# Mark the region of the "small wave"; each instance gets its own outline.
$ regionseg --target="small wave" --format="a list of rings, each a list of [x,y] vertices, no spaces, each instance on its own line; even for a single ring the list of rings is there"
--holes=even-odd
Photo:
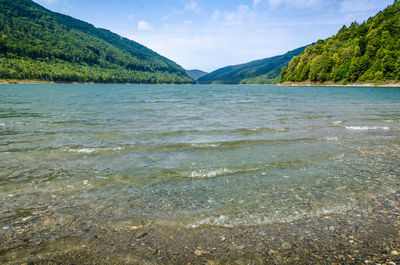
[[[394,123],[396,121],[394,120],[384,120],[384,122],[389,123]]]
[[[339,160],[344,158],[346,154],[342,153],[325,157],[312,158],[299,160],[286,160],[277,162],[273,162],[259,165],[246,166],[240,167],[230,167],[212,168],[208,168],[189,170],[174,170],[173,173],[178,176],[182,177],[191,178],[213,178],[233,174],[244,174],[253,172],[257,172],[263,170],[267,168],[292,167],[301,166],[309,164],[332,160]]]
[[[220,148],[237,148],[247,146],[262,145],[275,144],[290,143],[305,142],[325,140],[321,138],[300,138],[296,139],[282,139],[260,140],[241,140],[221,142],[197,143],[181,143],[165,145],[156,146],[140,148],[139,150],[160,151],[171,151],[178,150],[197,149]]]
[[[177,131],[165,132],[154,133],[148,136],[148,138],[156,138],[167,137],[178,136],[190,134],[202,133],[201,131],[197,130],[181,130]]]
[[[333,124],[338,125],[344,122],[342,121],[333,121]]]
[[[5,126],[5,123],[0,123],[0,126],[3,127]]]
[[[346,129],[351,130],[390,130],[390,127],[384,126],[345,126]]]
[[[226,168],[217,168],[215,169],[202,169],[194,170],[184,171],[182,175],[186,177],[195,178],[212,178],[220,176],[238,173],[244,172],[255,171],[260,169],[258,168],[230,168],[232,169]]]
[[[79,149],[63,149],[63,151],[78,153],[93,153],[97,151],[97,149],[95,148],[83,148]]]
[[[218,147],[221,145],[217,143],[201,143],[199,144],[191,144],[192,147],[199,148],[213,148]]]
[[[28,220],[33,218],[35,216],[26,216],[28,217],[24,217],[20,220],[22,220],[22,222],[24,222]]]
[[[112,148],[87,148],[69,149],[62,149],[62,151],[77,153],[85,153],[87,154],[100,152],[107,151],[116,151],[124,149],[121,147],[114,147]]]
[[[239,133],[247,135],[250,134],[254,134],[264,132],[285,132],[289,131],[289,128],[283,128],[267,127],[263,127],[261,128],[244,128],[236,129],[231,132],[235,133]]]
[[[241,216],[234,217],[226,215],[212,216],[204,218],[200,220],[187,224],[186,227],[191,228],[195,228],[206,225],[210,226],[214,226],[231,228],[239,226],[248,226],[263,225],[275,223],[288,223],[305,218],[319,217],[321,216],[339,213],[343,213],[353,209],[353,205],[347,204],[349,205],[343,205],[331,207],[324,207],[315,211],[311,212],[306,212],[300,213],[296,211],[292,214],[284,216],[279,215],[257,214],[249,214],[247,211],[239,215]]]
[[[331,141],[337,141],[340,139],[337,137],[326,137],[326,140]]]
[[[251,134],[255,134],[265,132],[277,132],[275,133],[287,132],[291,129],[289,128],[266,127],[263,127],[259,128],[241,128],[229,130],[220,129],[210,130],[180,130],[176,131],[166,132],[153,133],[147,136],[148,138],[152,138],[169,137],[185,135],[194,134],[208,135],[223,134],[237,133],[247,135]]]

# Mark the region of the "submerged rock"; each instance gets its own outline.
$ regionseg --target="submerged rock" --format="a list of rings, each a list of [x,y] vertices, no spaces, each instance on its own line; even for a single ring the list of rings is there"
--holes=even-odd
[[[292,245],[290,243],[286,242],[284,242],[281,246],[282,249],[284,250],[288,250],[292,248]]]
[[[196,256],[200,256],[204,255],[209,254],[209,252],[205,250],[200,250],[196,249],[194,253],[195,253]]]

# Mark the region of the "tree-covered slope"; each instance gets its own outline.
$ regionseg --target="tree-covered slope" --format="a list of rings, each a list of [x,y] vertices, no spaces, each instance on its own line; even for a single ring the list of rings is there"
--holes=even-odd
[[[217,84],[267,84],[278,83],[279,79],[279,75],[283,66],[287,65],[293,57],[300,54],[306,47],[302,47],[295,50],[287,52],[286,54],[269,58],[258,60],[243,64],[225,67],[212,72],[198,79],[197,82],[201,84],[208,84],[212,83]]]
[[[172,61],[135,42],[104,29],[97,28],[87,23],[62,14],[52,12],[29,0],[0,0],[0,79],[29,79],[53,81],[105,82],[156,83],[190,83],[195,82],[186,75],[184,69]]]
[[[331,81],[345,83],[349,82],[386,81],[400,81],[400,1],[396,0],[393,4],[361,24],[354,22],[349,27],[343,26],[341,30],[334,36],[323,41],[318,41],[316,45],[309,47],[300,55],[293,58],[290,62],[288,66],[283,68],[281,74],[281,82],[287,82],[316,81],[320,82]]]
[[[208,73],[201,70],[195,69],[191,70],[186,70],[187,75],[193,79],[196,80],[204,76]]]

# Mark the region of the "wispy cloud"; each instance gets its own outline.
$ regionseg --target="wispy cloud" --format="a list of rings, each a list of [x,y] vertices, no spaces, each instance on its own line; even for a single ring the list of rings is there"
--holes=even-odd
[[[243,5],[239,5],[235,11],[229,12],[224,12],[224,18],[226,23],[234,25],[238,25],[242,24],[246,19],[251,20],[254,16],[249,7],[250,6],[245,5],[241,4]]]
[[[340,13],[351,13],[364,12],[376,9],[377,7],[377,1],[363,0],[343,0],[340,5]]]
[[[219,19],[221,14],[220,15],[220,11],[218,10],[214,10],[213,15],[211,17],[212,20],[215,21]]]
[[[153,30],[153,26],[147,22],[142,20],[143,21],[139,21],[137,27],[138,30],[141,31],[148,31]]]
[[[198,3],[195,1],[190,1],[185,4],[185,10],[188,11],[192,11],[196,13],[200,13],[201,10]]]
[[[269,6],[275,8],[282,5],[289,7],[306,8],[312,7],[317,5],[319,4],[321,0],[269,0]]]
[[[263,1],[261,0],[253,0],[253,6],[254,8]]]

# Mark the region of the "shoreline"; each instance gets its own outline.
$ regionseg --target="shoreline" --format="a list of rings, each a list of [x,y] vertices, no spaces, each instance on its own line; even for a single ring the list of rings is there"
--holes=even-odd
[[[279,86],[307,86],[314,87],[312,86],[319,87],[317,86],[330,87],[400,87],[400,82],[376,82],[378,83],[371,82],[367,82],[342,84],[331,81],[325,82],[319,82],[306,81],[302,82],[285,82],[277,84]]]
[[[329,81],[330,82],[315,82],[307,81],[305,82],[286,82],[274,84],[235,84],[238,85],[265,86],[286,86],[299,87],[303,86],[312,87],[371,87],[400,87],[400,82],[386,82],[372,83],[374,82],[356,83],[342,84]],[[85,82],[81,82],[73,81],[69,82],[65,81],[53,81],[31,80],[24,80],[4,79],[0,79],[0,85],[3,84],[99,84],[97,85],[106,84],[129,84],[133,85],[148,84],[154,84],[152,83],[105,83]],[[153,85],[180,85],[178,84],[156,83]],[[188,85],[208,85],[206,84],[197,84],[185,83]],[[230,85],[228,84],[217,84],[220,85]],[[215,85],[214,83],[209,85]]]
[[[24,80],[4,79],[0,79],[0,85],[3,84],[80,84],[101,85],[107,84],[118,85],[141,85],[145,84],[160,85],[192,85],[192,83],[173,84],[163,83],[105,83],[87,82],[83,82],[73,81],[69,82],[65,81],[52,81],[32,80]]]

